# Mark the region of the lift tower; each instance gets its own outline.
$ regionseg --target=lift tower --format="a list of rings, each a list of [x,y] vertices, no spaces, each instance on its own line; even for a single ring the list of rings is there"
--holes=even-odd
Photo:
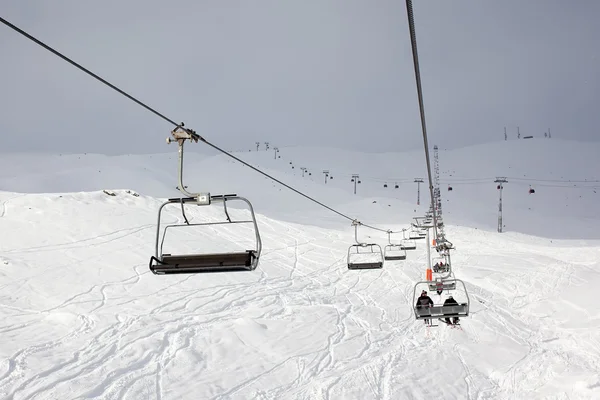
[[[497,188],[499,191],[499,206],[498,211],[499,209],[498,220],[498,233],[502,233],[503,224],[502,213],[502,199],[503,183],[507,183],[506,177],[497,177],[495,181],[494,182],[498,184]]]

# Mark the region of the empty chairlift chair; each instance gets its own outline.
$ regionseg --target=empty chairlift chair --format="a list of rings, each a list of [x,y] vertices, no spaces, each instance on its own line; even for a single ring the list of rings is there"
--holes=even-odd
[[[372,243],[362,243],[357,240],[357,226],[361,223],[357,221],[353,221],[352,224],[355,229],[355,238],[356,244],[350,246],[348,250],[348,256],[347,261],[348,269],[354,270],[363,269],[377,269],[383,267],[383,253],[381,248],[378,244]]]
[[[197,142],[200,137],[193,131],[185,129],[178,131],[183,125],[183,123],[171,132],[175,139],[168,138],[166,142],[177,141],[179,145],[179,166],[178,170],[179,182],[178,189],[188,197],[169,199],[159,207],[155,247],[155,255],[151,257],[149,267],[152,272],[159,275],[170,274],[214,272],[233,271],[252,271],[257,267],[260,257],[262,247],[261,240],[252,204],[246,199],[233,194],[223,195],[211,195],[207,193],[191,193],[186,190],[182,182],[183,168],[183,145],[185,140],[193,140]],[[242,224],[244,223],[253,225],[254,235],[253,241],[256,245],[249,249],[217,253],[213,252],[209,253],[196,252],[189,254],[172,254],[163,252],[163,247],[167,231],[179,228],[214,226],[225,224]],[[186,205],[207,206],[217,202],[223,202],[224,221],[195,223],[189,223],[185,210]],[[161,218],[163,209],[168,205],[179,205],[185,223],[167,225],[161,232]],[[226,203],[237,200],[246,203],[249,209],[250,220],[232,220]]]
[[[405,237],[405,233],[407,229],[402,229],[403,237],[401,244],[405,250],[416,250],[417,245],[415,240],[408,239]]]
[[[402,240],[402,245],[405,250],[416,250],[417,245],[415,240],[405,239]]]
[[[395,261],[396,260],[405,260],[407,255],[406,250],[402,244],[393,244],[391,241],[391,231],[388,231],[388,240],[389,244],[385,246],[384,251],[384,260],[388,261],[389,260]]]
[[[414,228],[409,231],[409,239],[414,240],[416,240],[425,239],[426,235],[427,234],[419,229],[417,229]]]

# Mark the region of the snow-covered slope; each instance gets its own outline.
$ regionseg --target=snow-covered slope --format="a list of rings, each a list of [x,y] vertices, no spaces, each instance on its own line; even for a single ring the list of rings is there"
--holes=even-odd
[[[535,186],[536,195],[527,194],[529,184],[509,182],[513,178],[595,180],[599,165],[592,156],[594,146],[552,140],[508,142],[440,152],[441,181],[493,178],[489,184],[456,184],[452,192],[442,190],[447,235],[457,248],[453,255],[454,273],[467,284],[472,314],[462,320],[461,329],[444,326],[426,328],[412,313],[414,283],[425,278],[426,250],[424,241],[402,261],[386,262],[382,270],[348,271],[346,264],[348,246],[355,240],[349,222],[223,156],[203,157],[190,153],[185,175],[190,189],[242,194],[255,204],[264,252],[256,272],[154,276],[147,266],[154,249],[156,213],[164,197],[176,195],[176,154],[108,157],[97,155],[7,155],[0,160],[0,311],[0,397],[19,399],[66,398],[240,398],[392,398],[597,398],[600,394],[600,314],[594,306],[593,288],[600,284],[600,242],[593,229],[598,220],[593,189]],[[416,206],[416,184],[403,182],[394,190],[394,179],[426,177],[422,153],[370,155],[327,149],[281,149],[281,159],[274,159],[272,152],[241,153],[244,159],[340,211],[386,229],[400,230],[427,208],[426,184],[421,186],[421,207]],[[190,227],[190,233],[165,245],[183,252],[214,246],[247,246],[252,238],[247,229],[204,230]],[[494,176],[510,177],[504,189],[506,233],[495,233],[497,200]],[[220,208],[191,207],[187,217],[194,222],[221,215]],[[359,235],[383,246],[388,240],[383,232],[360,228]],[[350,175],[360,173],[362,182],[354,196]],[[182,220],[176,207],[165,216],[168,221]],[[322,169],[329,169],[334,177],[325,186]],[[116,189],[117,196],[107,196],[100,189]],[[302,178],[301,166],[314,174]],[[139,191],[138,197],[120,189]]]

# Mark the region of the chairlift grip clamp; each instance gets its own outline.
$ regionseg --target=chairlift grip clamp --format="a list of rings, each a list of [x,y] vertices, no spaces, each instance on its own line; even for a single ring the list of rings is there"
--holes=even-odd
[[[211,197],[210,193],[206,192],[208,193],[198,193],[195,198],[197,205],[210,205],[211,203]]]

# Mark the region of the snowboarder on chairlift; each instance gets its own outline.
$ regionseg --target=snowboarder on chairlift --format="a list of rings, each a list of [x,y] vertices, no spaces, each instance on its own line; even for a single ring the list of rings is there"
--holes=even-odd
[[[458,305],[458,304],[455,299],[454,300],[451,294],[445,301],[443,305],[446,306],[451,306]],[[459,322],[459,318],[454,316],[451,323],[450,318],[445,318],[446,323],[449,324],[456,324]]]
[[[427,291],[423,290],[420,297],[418,298],[416,306],[418,308],[428,307],[432,307],[434,304],[433,300],[427,295]],[[430,319],[424,319],[426,325],[429,323]]]

